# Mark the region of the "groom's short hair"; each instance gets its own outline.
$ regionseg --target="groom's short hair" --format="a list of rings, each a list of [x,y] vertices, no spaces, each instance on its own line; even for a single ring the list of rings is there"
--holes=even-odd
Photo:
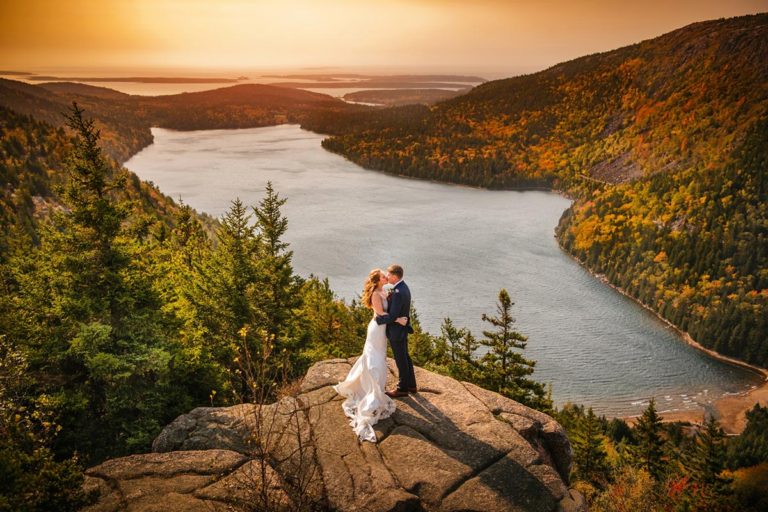
[[[394,264],[392,264],[387,268],[387,272],[395,275],[399,278],[402,279],[403,275],[404,275],[402,267],[398,265]]]

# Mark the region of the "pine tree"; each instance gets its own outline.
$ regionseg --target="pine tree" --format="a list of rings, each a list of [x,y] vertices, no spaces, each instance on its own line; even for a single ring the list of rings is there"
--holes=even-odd
[[[481,344],[479,343],[471,332],[472,331],[467,330],[462,339],[460,345],[459,350],[459,354],[462,359],[470,362],[474,361],[475,353]]]
[[[585,415],[577,423],[577,428],[571,433],[571,437],[574,453],[574,459],[577,465],[576,474],[579,478],[600,486],[607,481],[609,470],[606,451],[604,446],[601,425],[599,420],[590,407]]]
[[[441,331],[440,341],[446,355],[450,362],[454,364],[461,360],[462,343],[468,332],[466,328],[458,328],[455,326],[450,318],[446,317],[440,327]]]
[[[106,161],[98,145],[99,135],[92,120],[84,119],[82,110],[74,104],[67,123],[75,133],[74,146],[65,164],[67,179],[61,195],[67,209],[53,216],[52,225],[43,228],[40,235],[41,245],[32,263],[18,276],[18,293],[28,329],[25,337],[32,371],[46,377],[39,392],[49,393],[60,406],[58,413],[63,430],[56,442],[56,450],[66,454],[77,448],[90,461],[146,448],[165,422],[187,405],[183,385],[170,378],[170,361],[177,347],[166,336],[159,297],[146,270],[146,246],[127,222],[129,206],[120,200],[124,174]]]
[[[191,310],[188,315],[190,323],[189,327],[195,340],[203,339],[206,356],[228,372],[231,388],[236,395],[243,397],[248,394],[243,377],[238,368],[238,362],[241,357],[242,342],[248,343],[250,352],[259,352],[263,338],[261,328],[264,323],[259,311],[252,302],[249,294],[258,281],[259,276],[257,239],[255,229],[250,223],[251,217],[241,200],[235,199],[220,221],[220,225],[216,232],[216,245],[210,255],[197,260],[188,274],[182,277],[188,279],[182,289]],[[242,328],[248,334],[244,338],[240,334]],[[223,397],[232,401],[234,396]]]
[[[206,257],[209,249],[209,239],[200,221],[195,217],[194,212],[190,206],[180,201],[179,209],[174,219],[175,223],[171,233],[171,243],[178,256],[177,263],[181,265],[185,271],[192,270],[195,264]]]
[[[535,362],[525,358],[516,349],[525,349],[528,338],[513,329],[514,320],[511,314],[511,308],[513,304],[508,293],[505,289],[501,289],[497,306],[497,312],[498,316],[494,317],[484,314],[482,318],[496,329],[482,332],[485,337],[480,343],[490,348],[481,361],[483,377],[487,387],[531,407],[538,408],[549,408],[552,404],[547,402],[545,387],[542,384],[526,378],[534,372]]]
[[[665,468],[665,464],[663,459],[664,453],[664,441],[662,437],[663,426],[661,420],[656,411],[655,404],[655,399],[651,398],[649,405],[638,420],[635,429],[637,444],[637,451],[636,458],[641,467],[645,468],[658,482],[662,478]]]
[[[709,416],[703,427],[697,434],[695,438],[695,444],[692,451],[684,460],[684,465],[687,473],[697,482],[710,489],[716,494],[726,494],[731,480],[721,474],[725,468],[725,457],[726,449],[724,432],[713,416]]]
[[[447,355],[443,358],[447,373],[456,379],[481,384],[482,380],[478,370],[478,362],[475,356],[475,352],[480,345],[472,334],[467,328],[456,328],[450,318],[446,318],[441,328],[442,335],[437,340],[438,345],[443,345],[442,351]]]
[[[67,125],[77,133],[73,148],[65,162],[67,180],[62,191],[62,198],[70,211],[55,216],[54,220],[58,234],[55,238],[61,254],[58,270],[69,274],[73,280],[70,285],[76,294],[68,303],[74,318],[84,319],[92,315],[108,323],[116,324],[126,311],[119,302],[122,286],[119,273],[128,266],[128,256],[116,241],[128,212],[127,204],[114,201],[112,193],[124,185],[124,178],[116,174],[104,158],[98,145],[99,134],[94,125],[94,121],[83,117],[83,110],[74,103],[71,111],[67,116]]]
[[[255,228],[257,235],[257,246],[260,259],[257,287],[251,290],[251,299],[258,305],[264,329],[280,353],[289,351],[293,352],[296,347],[296,334],[292,320],[295,316],[296,310],[301,305],[299,289],[301,284],[294,274],[292,266],[292,251],[288,250],[289,244],[282,240],[288,228],[288,220],[283,216],[281,209],[287,200],[280,197],[269,181],[266,187],[265,196],[253,210],[256,218]]]
[[[436,338],[427,332],[422,328],[418,314],[415,308],[415,303],[411,303],[410,323],[415,332],[409,335],[409,351],[414,365],[424,367],[431,365],[436,361],[435,353],[436,347]]]

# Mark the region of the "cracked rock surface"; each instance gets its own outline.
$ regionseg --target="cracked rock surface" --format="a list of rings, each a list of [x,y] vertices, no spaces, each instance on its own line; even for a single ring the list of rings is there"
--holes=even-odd
[[[330,387],[344,378],[356,359],[338,359],[320,362],[311,367],[302,382],[299,394],[265,406],[247,404],[223,408],[197,408],[168,425],[153,443],[153,453],[111,460],[87,471],[86,488],[100,490],[100,499],[90,510],[232,510],[261,507],[270,510],[407,511],[586,511],[583,497],[566,486],[572,460],[570,444],[561,426],[553,418],[492,392],[417,368],[420,392],[398,400],[395,414],[375,426],[378,443],[358,442],[341,408],[342,399]],[[395,384],[394,362],[390,360],[389,388]]]

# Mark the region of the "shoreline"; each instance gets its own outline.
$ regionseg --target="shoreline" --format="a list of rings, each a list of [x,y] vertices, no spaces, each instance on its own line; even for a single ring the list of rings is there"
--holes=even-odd
[[[762,383],[739,394],[723,396],[714,400],[711,405],[705,406],[701,405],[700,409],[693,410],[658,412],[663,422],[688,422],[699,425],[703,424],[707,414],[713,414],[725,432],[730,435],[738,435],[743,431],[746,425],[746,413],[757,404],[768,405],[768,369],[763,368],[716,352],[703,346],[695,340],[687,333],[662,316],[649,306],[640,301],[609,281],[603,274],[596,274],[578,259],[564,249],[558,239],[558,245],[564,253],[573,259],[589,274],[622,295],[628,298],[648,311],[670,328],[674,330],[683,342],[716,360],[751,371],[762,378]],[[619,417],[631,425],[635,422],[639,415]]]

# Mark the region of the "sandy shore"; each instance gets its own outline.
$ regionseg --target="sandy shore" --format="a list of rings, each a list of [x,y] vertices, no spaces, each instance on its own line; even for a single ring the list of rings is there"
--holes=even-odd
[[[746,412],[753,408],[758,403],[763,406],[768,406],[768,385],[763,384],[742,394],[727,396],[717,399],[712,403],[711,408],[720,425],[727,434],[734,435],[740,434],[746,426]],[[663,422],[688,422],[692,424],[701,425],[705,420],[706,411],[701,408],[687,410],[663,412],[658,413]],[[639,416],[622,417],[629,425],[634,425]]]
[[[753,408],[754,405],[758,403],[763,406],[768,406],[768,385],[764,382],[762,385],[742,395],[729,396],[721,398],[714,403],[716,413],[716,417],[726,433],[733,434],[738,434],[742,432],[746,425],[746,412]]]
[[[603,275],[593,273],[575,257],[563,249],[564,253],[570,256],[592,275],[608,286],[632,300],[653,314],[677,333],[684,342],[713,358],[751,371],[761,376],[763,381],[760,385],[743,393],[721,397],[713,401],[711,405],[712,412],[726,433],[731,435],[740,434],[746,426],[746,412],[753,408],[758,403],[764,406],[768,406],[768,370],[718,353],[704,347],[693,339],[688,333],[683,331],[663,317],[653,309],[630,295],[622,289],[614,285]],[[663,422],[689,422],[693,424],[702,424],[707,411],[703,408],[680,411],[658,412]],[[637,416],[623,417],[630,425],[635,423]]]

